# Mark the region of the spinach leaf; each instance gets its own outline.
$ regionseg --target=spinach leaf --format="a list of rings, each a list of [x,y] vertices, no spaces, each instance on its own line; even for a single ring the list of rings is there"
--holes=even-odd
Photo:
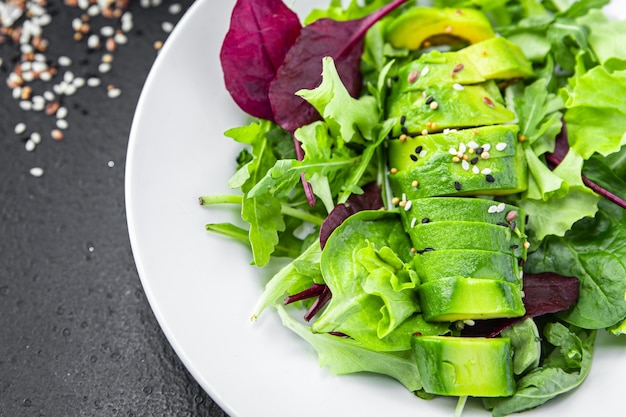
[[[518,381],[516,393],[512,397],[492,399],[484,399],[484,403],[487,408],[492,410],[493,417],[502,417],[537,407],[552,399],[577,387],[585,380],[591,367],[596,331],[581,329],[574,326],[566,327],[559,323],[550,323],[544,327],[544,336],[553,347],[540,367],[533,369]]]
[[[580,283],[580,291],[579,300],[573,308],[560,316],[563,320],[583,328],[596,329],[609,327],[626,317],[626,210],[603,199],[599,205],[600,209],[595,217],[581,220],[563,237],[550,236],[546,237],[539,248],[528,256],[526,270],[531,273],[536,272],[552,271],[562,275],[579,277]]]

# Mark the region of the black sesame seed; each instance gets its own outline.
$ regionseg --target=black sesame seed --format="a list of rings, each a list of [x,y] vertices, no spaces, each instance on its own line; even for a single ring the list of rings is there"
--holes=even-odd
[[[397,76],[392,76],[391,79],[393,82],[397,82],[399,80],[399,76],[395,75]]]
[[[487,175],[486,176],[486,180],[491,183],[495,182],[495,177],[494,179],[493,175],[489,174]]]
[[[525,264],[525,260],[522,258],[518,258],[518,266],[523,267]]]
[[[476,149],[476,153],[480,155],[481,154],[484,152],[484,148],[483,147],[479,147]]]
[[[517,225],[515,221],[513,221],[510,223],[510,227],[511,231],[514,231],[516,229]]]
[[[513,249],[518,249],[519,247],[519,245],[515,244],[510,247]]]
[[[427,218],[424,218],[422,219],[422,223],[425,224],[430,222],[430,219],[426,217]]]
[[[404,115],[402,115],[400,119],[400,124],[404,125],[406,121],[406,116]]]
[[[434,97],[433,96],[429,96],[426,100],[425,104],[428,105],[429,105],[434,101]]]
[[[461,190],[462,188],[462,186],[460,182],[456,181],[455,180],[454,186],[457,191]]]
[[[471,159],[470,162],[472,164],[477,164],[477,163],[479,159],[478,157],[475,157]]]
[[[420,154],[422,152],[423,148],[423,147],[424,146],[420,145],[415,148],[415,152],[416,154]]]
[[[411,153],[410,158],[411,160],[415,162],[419,161],[418,160],[418,157],[416,155],[412,154]]]
[[[409,133],[408,129],[404,126],[401,127],[401,132],[406,135],[410,134]]]
[[[508,229],[509,225],[509,224],[505,222],[497,222],[496,224],[500,226],[507,227]]]

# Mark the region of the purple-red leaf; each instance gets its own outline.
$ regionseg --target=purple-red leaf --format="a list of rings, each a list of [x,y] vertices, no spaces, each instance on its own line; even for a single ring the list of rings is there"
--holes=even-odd
[[[229,29],[223,43],[220,56],[226,87],[237,104],[247,113],[253,116],[273,121],[272,108],[268,97],[270,84],[275,78],[279,67],[283,64],[286,54],[293,45],[301,32],[301,24],[297,15],[280,0],[238,0],[233,10]]]
[[[323,249],[327,240],[331,233],[351,215],[363,210],[376,210],[384,207],[380,187],[375,183],[371,183],[363,187],[364,192],[361,194],[352,194],[348,199],[345,204],[339,204],[331,211],[322,224],[320,231],[320,244]]]
[[[322,71],[322,57],[333,57],[340,78],[352,96],[358,96],[362,87],[362,75],[360,69],[360,63],[363,50],[365,34],[370,27],[389,13],[407,1],[405,0],[396,0],[364,18],[347,21],[337,21],[325,18],[316,21],[302,29],[300,36],[286,55],[283,65],[279,68],[276,79],[271,83],[269,93],[275,121],[286,130],[293,132],[298,128],[319,119],[320,116],[316,109],[295,93],[302,89],[314,89],[320,84]]]
[[[575,277],[568,277],[549,272],[534,274],[525,274],[523,287],[524,293],[524,305],[527,313],[523,317],[507,319],[496,319],[476,321],[474,326],[467,326],[463,332],[463,336],[478,336],[495,337],[504,329],[527,318],[532,318],[567,310],[578,300],[579,292],[579,280]]]

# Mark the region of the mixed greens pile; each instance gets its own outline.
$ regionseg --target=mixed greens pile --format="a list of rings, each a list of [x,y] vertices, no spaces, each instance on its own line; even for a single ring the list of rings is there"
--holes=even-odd
[[[253,264],[262,268],[278,257],[290,260],[269,282],[254,311],[255,320],[268,306],[276,309],[284,324],[308,342],[318,351],[320,364],[334,373],[375,372],[393,377],[422,399],[437,393],[425,386],[433,378],[425,374],[423,346],[414,340],[429,336],[508,339],[512,345],[511,394],[503,395],[460,394],[480,397],[495,417],[531,409],[582,384],[590,369],[596,332],[606,330],[619,338],[626,330],[626,142],[626,22],[609,19],[601,10],[610,0],[439,0],[426,7],[407,0],[367,0],[343,6],[341,1],[332,0],[328,8],[311,12],[303,21],[279,0],[238,0],[221,54],[226,86],[239,106],[252,117],[249,124],[229,130],[225,135],[243,145],[229,186],[241,193],[200,197],[203,205],[239,203],[244,224],[207,224],[207,229],[239,240],[250,246]],[[499,152],[517,146],[524,170],[516,176],[522,186],[503,192],[473,192],[469,198],[487,200],[490,213],[500,213],[509,239],[520,239],[514,267],[523,271],[523,311],[513,316],[428,320],[420,300],[427,288],[418,263],[425,252],[437,252],[432,248],[419,248],[408,232],[416,223],[406,215],[418,200],[401,192],[392,178],[397,169],[389,163],[394,146],[411,138],[437,138],[457,134],[456,126],[446,129],[419,115],[455,107],[452,101],[435,102],[437,84],[424,87],[423,96],[410,96],[425,109],[412,116],[393,110],[401,96],[427,69],[409,70],[417,61],[440,65],[447,53],[463,51],[487,37],[502,37],[521,53],[522,71],[481,84],[484,106],[514,117],[501,126],[515,125],[512,144],[497,143]],[[454,93],[479,84],[460,80],[470,70],[457,63],[450,72]],[[459,129],[479,130],[482,118],[459,112]],[[445,198],[468,197],[458,180]],[[465,25],[452,20],[464,13],[481,15]],[[410,157],[414,162],[427,157],[421,144]],[[459,162],[469,173],[479,157]],[[490,183],[496,181],[490,172],[474,169]],[[443,16],[443,25],[436,29],[437,13]],[[306,324],[294,317],[303,313]],[[430,180],[444,182],[433,173]]]

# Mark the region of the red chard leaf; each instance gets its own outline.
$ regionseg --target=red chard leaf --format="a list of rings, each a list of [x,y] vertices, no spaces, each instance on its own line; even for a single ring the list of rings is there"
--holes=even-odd
[[[262,119],[273,120],[273,114],[268,95],[270,83],[275,79],[278,68],[282,65],[286,55],[300,34],[302,26],[297,15],[280,0],[238,0],[234,7],[229,28],[220,51],[220,58],[226,87],[236,103],[248,114]]]
[[[364,38],[368,29],[385,16],[407,1],[405,0],[395,0],[377,11],[363,18],[349,21],[336,21],[328,18],[320,19],[303,28],[299,38],[288,52],[283,64],[279,69],[276,78],[270,85],[269,95],[274,115],[274,119],[281,127],[291,132],[320,118],[316,109],[295,93],[302,89],[314,89],[321,83],[322,61],[323,57],[333,57],[339,75],[350,94],[355,97],[359,95],[362,87],[362,77],[360,69],[360,63],[364,45]]]
[[[347,219],[351,215],[363,210],[377,210],[384,207],[381,193],[382,193],[380,186],[374,182],[363,186],[363,194],[352,194],[348,199],[345,204],[339,204],[331,211],[322,224],[320,231],[320,244],[323,249],[327,240],[331,233]]]

